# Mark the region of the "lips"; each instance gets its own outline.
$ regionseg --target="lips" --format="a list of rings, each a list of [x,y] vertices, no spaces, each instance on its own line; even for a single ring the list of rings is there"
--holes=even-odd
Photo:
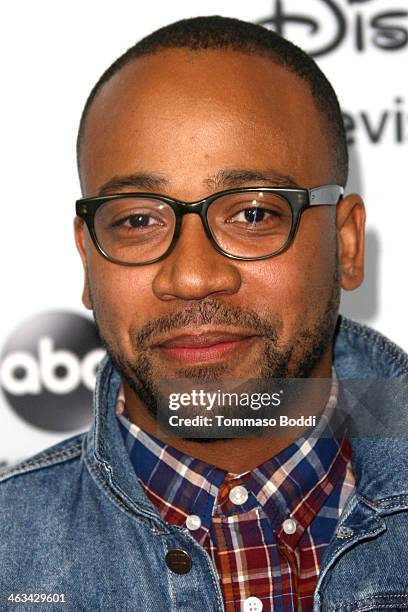
[[[248,348],[249,343],[259,335],[254,332],[248,332],[242,333],[222,331],[203,331],[200,333],[189,334],[185,333],[163,340],[152,347],[158,349],[164,356],[171,359],[188,362],[199,362],[219,360],[228,356],[239,349]]]
[[[195,334],[194,335],[188,334],[183,334],[165,341],[160,344],[160,346],[170,348],[178,347],[197,348],[207,347],[222,343],[237,342],[254,336],[256,334],[247,335],[235,333],[209,332],[201,335]]]

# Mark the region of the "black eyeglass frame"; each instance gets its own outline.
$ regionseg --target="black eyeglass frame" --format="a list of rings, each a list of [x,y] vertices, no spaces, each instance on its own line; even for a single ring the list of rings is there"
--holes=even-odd
[[[201,219],[205,232],[210,242],[216,251],[225,256],[234,260],[249,261],[263,260],[276,256],[288,248],[292,242],[296,234],[302,212],[309,207],[325,205],[337,205],[345,190],[339,185],[331,184],[310,189],[304,188],[292,188],[258,187],[238,188],[220,191],[200,200],[192,202],[184,202],[159,194],[144,192],[127,192],[116,194],[78,199],[76,203],[76,215],[84,220],[94,244],[100,254],[113,263],[129,266],[135,266],[148,265],[160,261],[169,255],[175,247],[180,233],[183,215],[191,213],[198,214]],[[286,241],[279,249],[271,254],[253,257],[242,257],[231,254],[223,250],[216,241],[212,233],[207,216],[207,212],[210,205],[219,198],[230,194],[245,193],[258,193],[260,192],[275,193],[283,198],[289,203],[292,213],[292,225]],[[161,201],[169,205],[173,210],[175,217],[175,225],[172,239],[166,251],[159,257],[143,262],[124,262],[109,255],[100,243],[96,234],[94,221],[97,210],[105,203],[114,200],[123,198],[150,199]]]

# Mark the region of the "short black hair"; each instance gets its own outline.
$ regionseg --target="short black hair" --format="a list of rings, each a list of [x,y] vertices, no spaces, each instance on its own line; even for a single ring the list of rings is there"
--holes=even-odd
[[[85,104],[80,121],[77,142],[77,155],[78,171],[80,171],[80,152],[85,123],[90,107],[100,88],[122,68],[134,59],[146,55],[154,54],[164,49],[173,48],[184,48],[192,51],[222,49],[270,57],[276,63],[281,65],[305,81],[308,85],[317,108],[322,114],[325,120],[332,159],[333,182],[345,186],[348,174],[348,158],[347,141],[342,114],[335,91],[316,63],[308,54],[288,40],[260,25],[222,16],[201,16],[178,21],[154,31],[131,47],[117,59],[112,64],[102,75],[92,89]]]

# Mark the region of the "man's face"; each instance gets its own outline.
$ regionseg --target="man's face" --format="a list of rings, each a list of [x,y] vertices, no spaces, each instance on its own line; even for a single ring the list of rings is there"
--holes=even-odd
[[[194,214],[184,216],[179,242],[165,260],[139,267],[122,266],[105,260],[96,250],[82,224],[77,224],[77,240],[86,270],[85,305],[93,307],[97,324],[106,346],[132,389],[153,391],[154,382],[162,378],[190,377],[243,379],[276,376],[330,376],[330,345],[338,308],[337,244],[334,207],[324,206],[304,211],[297,234],[289,249],[275,257],[259,261],[234,261],[215,251],[206,236],[200,218]],[[135,60],[106,83],[94,101],[87,119],[82,152],[82,179],[86,197],[100,194],[101,188],[113,179],[134,177],[103,192],[153,191],[187,202],[195,201],[219,190],[248,186],[297,186],[309,188],[333,182],[325,126],[305,83],[270,59],[228,51],[167,50]]]

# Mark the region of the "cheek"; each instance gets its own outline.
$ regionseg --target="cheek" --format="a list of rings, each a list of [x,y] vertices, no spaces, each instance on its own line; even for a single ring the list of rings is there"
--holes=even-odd
[[[94,311],[102,336],[114,346],[123,346],[129,344],[129,330],[140,327],[156,315],[152,298],[152,285],[153,273],[148,266],[144,268],[132,268],[111,263],[94,254],[89,258],[89,281]]]
[[[280,318],[283,324],[282,334],[281,338],[283,342],[291,337],[302,328],[311,326],[325,311],[332,292],[334,272],[335,252],[335,235],[330,220],[324,218],[324,213],[318,218],[311,219],[305,212],[301,219],[296,237],[290,247],[284,252],[274,258],[268,260],[250,263],[242,272],[244,281],[241,287],[245,301],[250,301],[251,307],[259,313],[268,316],[269,313]],[[320,211],[312,211],[317,213],[316,218]]]

